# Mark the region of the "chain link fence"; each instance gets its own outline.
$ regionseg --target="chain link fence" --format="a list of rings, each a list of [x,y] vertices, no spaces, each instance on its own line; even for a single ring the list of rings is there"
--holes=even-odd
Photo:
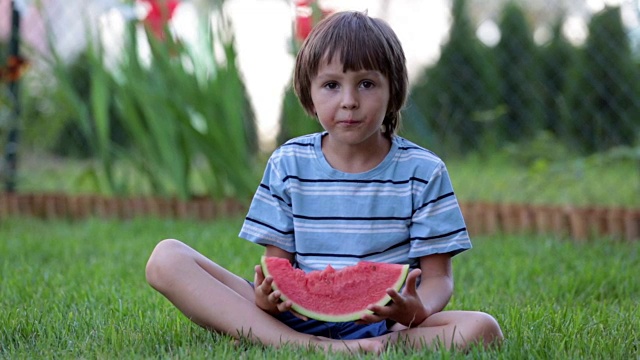
[[[640,207],[640,9],[638,1],[508,1],[452,0],[440,2],[446,11],[447,31],[436,45],[438,55],[414,73],[410,99],[404,114],[401,135],[429,148],[446,160],[460,198],[471,201],[511,201],[523,203],[570,203],[582,205],[597,204]],[[3,67],[0,95],[0,133],[4,159],[3,170],[4,181],[10,175],[11,149],[20,149],[17,189],[21,191],[69,191],[68,184],[78,185],[86,174],[81,168],[102,156],[94,145],[96,141],[78,121],[77,109],[58,93],[56,73],[46,71],[44,54],[50,55],[51,39],[71,79],[68,83],[90,109],[95,89],[93,64],[86,54],[86,47],[99,37],[103,44],[118,40],[106,35],[108,30],[138,19],[145,24],[154,10],[152,1],[65,1],[45,0],[38,2],[0,0],[0,63]],[[109,140],[121,150],[136,146],[123,123],[130,120],[115,106],[106,110],[111,116]],[[300,108],[285,95],[276,100],[283,104],[279,127],[289,138],[314,128],[315,124],[296,130],[295,121],[300,122]],[[393,6],[396,13],[411,12],[417,0],[380,1],[377,12]],[[19,79],[11,62],[23,58],[31,64]],[[211,11],[212,5],[205,1],[183,1],[198,11]],[[52,165],[63,168],[65,186],[53,179],[54,170],[42,171]],[[11,24],[11,5],[17,7],[21,20],[19,33]],[[12,34],[21,36],[20,55],[10,48]],[[414,33],[411,39],[427,38],[426,34]],[[21,136],[12,138],[11,129],[19,129]],[[113,60],[102,54],[105,68]],[[324,6],[350,6],[326,1]],[[19,138],[19,148],[13,144]]]

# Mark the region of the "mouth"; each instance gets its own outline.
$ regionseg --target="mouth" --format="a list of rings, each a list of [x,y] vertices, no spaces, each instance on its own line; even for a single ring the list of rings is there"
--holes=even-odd
[[[360,123],[362,121],[350,119],[348,120],[339,120],[338,122],[339,124],[348,125],[355,125]]]

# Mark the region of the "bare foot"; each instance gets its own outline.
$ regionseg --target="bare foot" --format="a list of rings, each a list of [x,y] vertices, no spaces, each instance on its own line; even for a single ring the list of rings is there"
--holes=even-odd
[[[357,353],[361,352],[379,354],[384,351],[385,345],[383,341],[375,339],[342,340],[339,340],[322,337],[313,337],[311,344],[325,350],[325,352],[340,352]]]
[[[270,343],[277,348],[283,346],[308,346],[312,349],[317,350],[322,350],[326,353],[348,353],[352,354],[361,353],[368,353],[379,354],[383,352],[386,346],[386,342],[378,338],[372,338],[353,340],[341,340],[318,336],[311,336],[306,339],[288,342]],[[251,339],[245,338],[234,339],[230,342],[237,347],[243,344],[243,339],[258,344],[269,346],[256,338]]]

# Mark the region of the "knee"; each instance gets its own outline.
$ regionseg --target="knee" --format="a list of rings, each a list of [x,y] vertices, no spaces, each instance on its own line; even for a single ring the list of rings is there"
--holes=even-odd
[[[499,345],[503,338],[503,334],[499,324],[494,317],[486,313],[480,312],[474,312],[472,316],[469,319],[473,325],[473,332],[475,336],[473,336],[477,342],[481,343],[485,346]]]
[[[147,282],[153,287],[157,289],[161,288],[163,283],[167,281],[170,274],[175,267],[177,259],[186,245],[179,241],[174,239],[165,239],[158,243],[152,252],[146,264],[145,273]]]

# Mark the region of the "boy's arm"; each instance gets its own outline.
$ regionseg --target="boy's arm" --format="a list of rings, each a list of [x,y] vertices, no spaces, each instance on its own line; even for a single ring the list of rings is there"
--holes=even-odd
[[[271,245],[266,245],[265,248],[265,256],[272,257],[276,257],[285,258],[292,262],[294,258],[294,254],[281,249],[275,246]]]
[[[453,278],[451,254],[434,254],[420,258],[421,280],[419,287],[417,288],[417,292],[429,316],[435,313],[442,311],[448,303],[453,293]]]

